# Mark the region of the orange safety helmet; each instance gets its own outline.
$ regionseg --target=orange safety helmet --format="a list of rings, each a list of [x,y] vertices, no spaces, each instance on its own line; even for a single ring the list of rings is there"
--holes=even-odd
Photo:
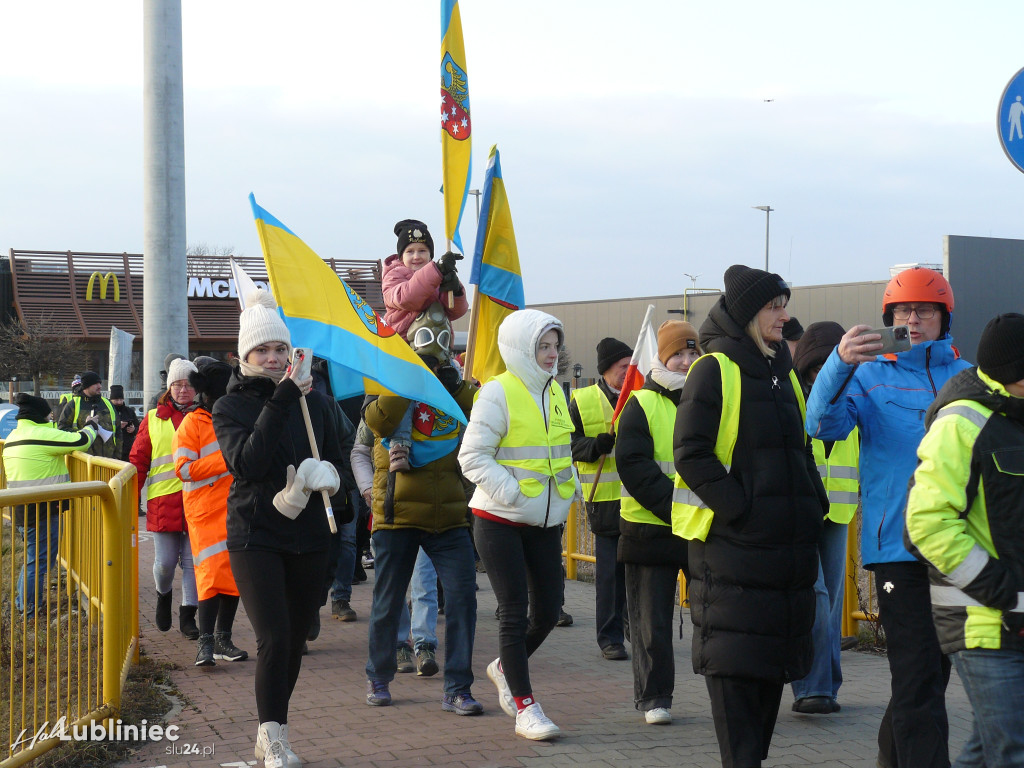
[[[954,303],[953,289],[942,273],[923,267],[914,267],[901,272],[891,279],[887,285],[883,295],[883,321],[886,326],[893,326],[892,306],[901,303],[926,302],[939,304],[944,311],[940,338],[945,336],[949,330]]]

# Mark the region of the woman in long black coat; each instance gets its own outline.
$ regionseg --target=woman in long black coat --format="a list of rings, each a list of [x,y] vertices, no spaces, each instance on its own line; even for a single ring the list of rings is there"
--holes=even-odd
[[[705,351],[725,356],[705,356],[691,368],[682,392],[674,434],[674,461],[680,477],[714,515],[704,538],[692,538],[689,547],[691,617],[694,624],[693,670],[705,676],[724,768],[759,766],[767,756],[784,685],[808,674],[812,657],[811,633],[815,608],[813,588],[818,570],[816,544],[829,506],[804,431],[802,395],[791,379],[792,359],[781,334],[790,290],[778,275],[736,264],[725,273],[726,291],[700,329],[700,342]],[[707,512],[676,507],[673,516]],[[739,396],[739,409],[724,409]],[[733,437],[735,441],[731,456],[727,452]]]

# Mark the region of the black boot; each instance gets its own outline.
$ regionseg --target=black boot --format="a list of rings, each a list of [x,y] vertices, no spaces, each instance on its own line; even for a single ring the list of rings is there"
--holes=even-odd
[[[197,610],[197,606],[189,606],[181,605],[179,611],[179,627],[182,634],[188,639],[195,640],[200,637],[200,632],[195,620]]]
[[[165,593],[157,593],[158,597],[155,620],[156,626],[160,631],[165,632],[171,628],[172,620],[171,612],[172,604],[172,591]]]
[[[221,631],[216,631],[214,635],[214,657],[218,659],[230,661],[245,661],[248,657],[247,652],[235,647],[232,641],[231,632]]]
[[[207,634],[199,636],[198,643],[198,650],[195,663],[196,667],[215,666],[214,653],[214,639],[213,635]]]
[[[320,633],[321,627],[319,612],[319,608],[318,608],[307,634],[307,640],[312,641],[317,639]]]

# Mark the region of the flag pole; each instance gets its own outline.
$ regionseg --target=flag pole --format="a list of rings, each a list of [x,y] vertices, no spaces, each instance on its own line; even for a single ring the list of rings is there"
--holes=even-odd
[[[475,348],[479,316],[479,308],[481,292],[478,284],[475,290],[470,312],[470,329],[468,334],[463,377],[468,380],[472,377],[472,366],[475,356]]]
[[[313,429],[305,395],[300,396],[300,406],[304,421],[307,434],[314,460],[320,461],[320,457]],[[325,489],[321,491],[330,529],[332,534],[337,533],[337,527],[329,495]]]

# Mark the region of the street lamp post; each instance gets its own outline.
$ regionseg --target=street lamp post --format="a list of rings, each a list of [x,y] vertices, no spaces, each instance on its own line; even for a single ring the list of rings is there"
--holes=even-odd
[[[763,211],[766,213],[766,225],[765,248],[765,271],[769,271],[769,242],[770,220],[770,214],[774,209],[767,205],[763,206],[754,206],[751,208]]]

